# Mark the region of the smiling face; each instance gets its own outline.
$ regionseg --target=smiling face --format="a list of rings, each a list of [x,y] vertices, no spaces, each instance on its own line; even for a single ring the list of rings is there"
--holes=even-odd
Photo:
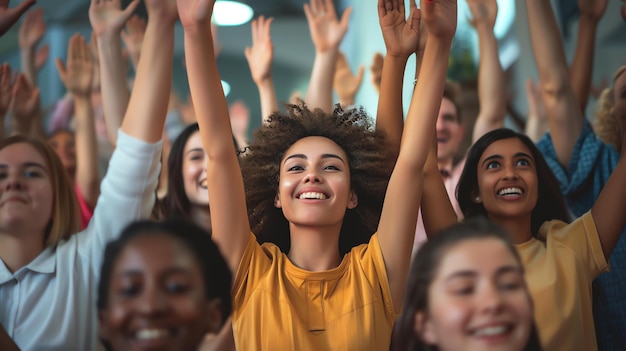
[[[444,162],[453,158],[457,152],[464,135],[464,128],[459,120],[457,108],[451,100],[444,97],[442,100],[438,116],[436,127],[436,134],[438,145],[438,160]]]
[[[486,148],[479,160],[477,170],[479,192],[473,200],[482,203],[488,215],[492,220],[496,218],[507,218],[523,216],[530,216],[537,203],[538,193],[538,182],[535,161],[529,148],[518,138],[509,138],[496,141]]]
[[[100,311],[100,336],[116,350],[186,350],[197,349],[207,332],[216,332],[221,324],[221,310],[217,300],[207,301],[201,268],[193,253],[179,241],[166,234],[153,233],[149,235],[141,235],[131,240],[120,253],[112,268],[106,308]]]
[[[341,225],[344,215],[347,208],[354,208],[357,204],[357,197],[350,189],[350,170],[347,156],[341,148],[331,140],[321,136],[311,136],[299,140],[288,149],[281,162],[279,187],[276,202],[277,207],[282,208],[285,218],[292,224],[317,226],[332,225]]]
[[[53,188],[49,168],[42,155],[38,153],[36,149],[27,143],[15,143],[0,150],[0,231],[10,231],[27,225],[32,228],[43,231],[51,219],[53,210]]]
[[[207,163],[206,156],[199,133],[195,132],[188,139],[184,148],[183,155],[182,171],[185,193],[189,201],[192,205],[205,206],[209,205],[209,197],[207,187],[207,180],[206,165]]]
[[[477,238],[466,240],[447,249],[428,291],[428,312],[417,312],[415,324],[416,332],[424,342],[437,346],[439,350],[502,350],[510,351],[523,350],[529,339],[532,323],[532,306],[520,263],[502,241],[496,238]]]

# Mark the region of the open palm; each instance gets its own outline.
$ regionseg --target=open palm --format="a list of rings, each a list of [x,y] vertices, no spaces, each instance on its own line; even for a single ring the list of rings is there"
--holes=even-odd
[[[408,20],[405,19],[405,8],[403,0],[378,0],[378,8],[380,25],[387,50],[387,55],[403,57],[408,57],[416,50],[419,40],[420,33],[419,28],[420,14],[418,9],[414,0],[410,1],[410,12]]]

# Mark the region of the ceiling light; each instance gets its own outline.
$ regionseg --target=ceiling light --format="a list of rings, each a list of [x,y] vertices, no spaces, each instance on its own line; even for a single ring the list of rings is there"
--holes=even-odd
[[[243,2],[239,1],[219,0],[214,4],[213,21],[220,26],[234,26],[243,24],[251,20],[254,13],[251,7]]]

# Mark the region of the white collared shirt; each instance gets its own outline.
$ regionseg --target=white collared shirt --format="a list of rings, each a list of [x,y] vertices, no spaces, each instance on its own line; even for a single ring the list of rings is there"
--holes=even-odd
[[[91,221],[86,229],[60,244],[55,248],[47,248],[28,264],[12,274],[0,260],[0,322],[8,334],[22,350],[94,350],[98,348],[96,299],[98,281],[105,247],[108,242],[117,238],[123,228],[135,219],[149,218],[155,200],[154,195],[160,169],[161,142],[150,144],[131,137],[119,131],[116,148],[111,159],[108,171],[101,184],[101,192]]]

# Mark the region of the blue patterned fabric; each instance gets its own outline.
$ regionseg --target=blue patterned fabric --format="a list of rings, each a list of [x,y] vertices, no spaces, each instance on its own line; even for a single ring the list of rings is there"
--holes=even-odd
[[[590,210],[617,164],[619,159],[619,153],[612,145],[604,144],[594,133],[589,123],[585,121],[584,125],[573,151],[569,165],[566,170],[559,164],[550,134],[547,134],[536,144],[559,182],[561,191],[571,212],[578,217]],[[597,277],[593,284],[594,310],[594,317],[599,350],[605,351],[626,350],[626,227],[609,259],[611,271]]]

